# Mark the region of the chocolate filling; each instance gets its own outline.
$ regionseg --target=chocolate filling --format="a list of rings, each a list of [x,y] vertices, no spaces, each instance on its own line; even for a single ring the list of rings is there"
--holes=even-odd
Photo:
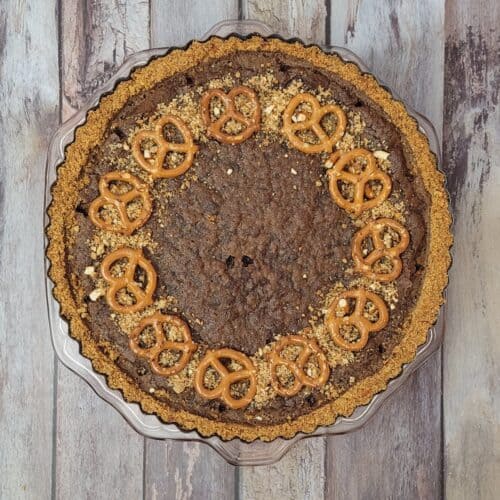
[[[156,207],[162,205],[161,218],[156,209],[146,226],[159,246],[154,253],[145,252],[159,275],[157,294],[175,296],[180,312],[190,325],[194,341],[210,348],[229,347],[251,355],[279,334],[296,333],[308,326],[312,309],[317,310],[324,304],[325,296],[336,282],[348,283],[345,271],[351,255],[351,240],[357,228],[348,215],[333,202],[328,191],[323,158],[319,155],[306,155],[275,139],[264,141],[263,132],[258,132],[240,145],[226,145],[213,141],[201,145],[190,173],[196,176],[187,189],[180,189],[183,178],[155,181],[173,193],[171,197],[155,201]],[[403,272],[396,282],[400,301],[384,331],[371,335],[367,345],[350,364],[333,368],[330,378],[337,392],[343,393],[353,382],[375,373],[399,341],[402,323],[416,301],[425,262],[428,199],[420,182],[407,167],[406,149],[397,130],[384,117],[383,111],[372,104],[368,98],[337,77],[293,58],[271,53],[241,53],[203,64],[161,82],[148,92],[133,98],[114,118],[102,148],[95,149],[82,175],[89,175],[91,182],[83,193],[77,212],[80,229],[71,252],[75,258],[68,263],[69,271],[82,277],[82,285],[86,295],[92,291],[93,283],[82,271],[91,264],[87,242],[95,231],[86,214],[89,204],[98,195],[97,184],[100,175],[112,169],[103,156],[111,144],[122,143],[138,119],[150,117],[160,102],[168,102],[178,94],[227,74],[230,61],[232,74],[239,74],[240,81],[271,68],[283,87],[295,79],[302,79],[305,89],[330,89],[337,101],[360,114],[366,125],[364,136],[375,143],[384,143],[390,154],[393,187],[391,201],[404,200],[408,212],[405,226],[410,233],[411,242],[403,257]],[[231,411],[218,401],[205,401],[190,388],[177,395],[162,378],[153,374],[148,364],[130,351],[126,337],[110,318],[110,311],[104,300],[89,303],[89,328],[97,338],[111,341],[121,353],[116,362],[146,392],[151,386],[164,389],[169,405],[198,414],[231,422],[249,422],[252,415],[261,415],[260,423],[275,423],[304,414],[327,401],[319,389],[289,398],[275,397],[264,410]]]

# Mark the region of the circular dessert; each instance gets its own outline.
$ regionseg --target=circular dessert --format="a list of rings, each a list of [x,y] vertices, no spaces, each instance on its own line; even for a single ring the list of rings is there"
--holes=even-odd
[[[120,389],[128,401],[140,403],[142,410],[205,436],[216,434],[224,439],[267,440],[312,431],[365,404],[411,361],[437,316],[447,281],[451,241],[448,197],[427,140],[401,104],[360,68],[316,47],[274,38],[233,37],[191,43],[187,48],[173,50],[136,70],[91,111],[68,148],[52,189],[47,253],[56,297],[73,335],[97,371],[106,375],[110,387]]]

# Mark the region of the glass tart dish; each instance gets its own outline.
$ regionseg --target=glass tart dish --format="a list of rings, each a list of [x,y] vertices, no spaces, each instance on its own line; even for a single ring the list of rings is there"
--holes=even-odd
[[[267,462],[280,455],[292,441],[311,433],[345,432],[362,424],[386,396],[439,345],[440,333],[435,328],[450,265],[451,221],[443,176],[437,169],[438,143],[429,122],[408,110],[366,71],[361,61],[343,49],[330,50],[255,34],[247,36],[208,37],[205,42],[193,42],[181,49],[147,51],[131,57],[93,100],[56,133],[49,154],[47,178],[48,301],[54,345],[61,359],[80,374],[146,436],[188,439],[203,437],[233,462]],[[268,35],[265,25],[239,24],[238,29]],[[216,33],[227,35],[228,23],[215,27]]]

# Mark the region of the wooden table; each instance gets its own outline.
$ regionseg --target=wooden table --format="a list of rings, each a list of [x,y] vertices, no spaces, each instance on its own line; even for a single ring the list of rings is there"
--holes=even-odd
[[[0,243],[0,499],[23,498],[174,499],[279,498],[448,498],[453,499],[500,498],[499,356],[500,294],[499,256],[500,230],[499,110],[498,106],[499,68],[498,54],[500,11],[499,0],[422,0],[418,1],[266,0],[2,0],[0,4]],[[349,47],[371,65],[378,76],[396,89],[412,106],[430,118],[443,139],[444,163],[453,200],[456,239],[446,315],[445,346],[398,391],[363,429],[351,435],[303,440],[274,466],[243,468],[231,467],[205,444],[153,441],[136,434],[115,410],[98,398],[86,384],[56,360],[50,343],[44,294],[43,207],[45,153],[51,133],[133,52],[150,47],[179,45],[200,36],[218,20],[240,17],[264,20],[280,34]]]

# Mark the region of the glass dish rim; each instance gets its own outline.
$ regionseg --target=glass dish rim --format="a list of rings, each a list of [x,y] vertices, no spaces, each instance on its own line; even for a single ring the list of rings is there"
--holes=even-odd
[[[347,433],[358,429],[366,423],[395,391],[401,387],[410,374],[420,367],[441,344],[444,332],[443,307],[434,326],[429,330],[426,342],[419,346],[416,356],[411,362],[404,365],[399,375],[389,381],[385,390],[374,395],[368,405],[360,406],[348,417],[340,417],[330,426],[320,427],[310,434],[300,433],[289,439],[278,438],[268,443],[258,440],[249,443],[234,439],[226,442],[216,436],[206,438],[193,431],[183,431],[174,424],[166,424],[154,415],[143,413],[138,404],[125,401],[121,392],[108,387],[105,377],[92,369],[91,362],[81,354],[79,342],[70,337],[68,325],[59,314],[59,305],[52,293],[54,285],[47,274],[50,263],[45,255],[46,287],[46,300],[51,336],[55,352],[62,363],[86,381],[99,396],[113,406],[135,430],[144,436],[157,439],[169,439],[202,442],[212,447],[228,462],[235,465],[262,465],[275,463],[300,439]],[[97,106],[102,96],[112,91],[121,80],[126,79],[135,68],[145,65],[153,58],[164,55],[173,48],[162,47],[136,52],[128,57],[109,80],[101,86],[85,104],[60,126],[53,136],[49,146],[46,165],[45,188],[44,227],[49,223],[47,209],[51,201],[51,187],[56,178],[57,168],[63,160],[66,146],[73,141],[76,128],[85,122],[88,111]],[[249,20],[229,20],[216,23],[200,40],[204,40],[214,35],[224,37],[234,34],[241,37],[255,33],[264,36],[276,35],[271,28],[262,22]],[[438,167],[441,163],[439,139],[431,123],[426,118],[406,104],[403,99],[387,85],[377,79],[380,85],[389,91],[392,96],[404,104],[409,114],[417,120],[419,127],[429,140],[430,149],[437,157]],[[326,52],[335,52],[345,60],[356,63],[362,71],[371,73],[370,68],[353,52],[343,47],[317,45]],[[48,240],[44,234],[45,249]]]

